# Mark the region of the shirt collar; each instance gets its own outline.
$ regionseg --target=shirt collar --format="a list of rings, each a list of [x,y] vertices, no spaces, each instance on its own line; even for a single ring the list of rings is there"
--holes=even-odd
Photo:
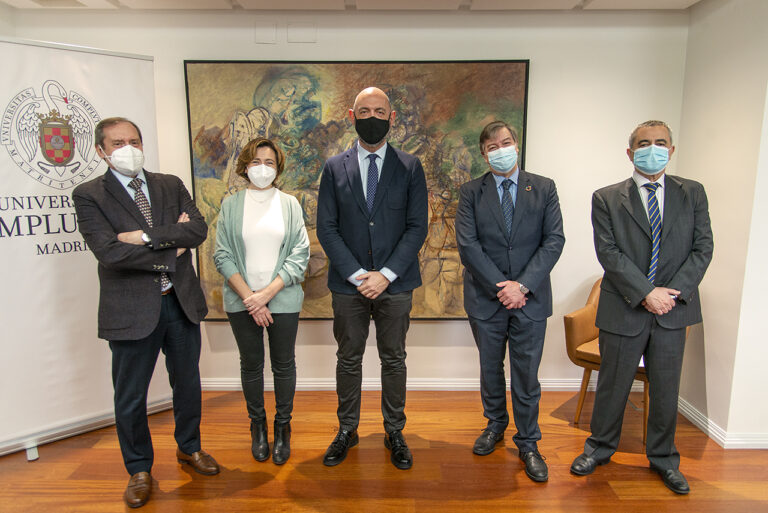
[[[502,176],[498,175],[494,173],[491,173],[496,183],[497,188],[500,188],[502,183],[506,178]],[[513,183],[517,186],[519,175],[519,170],[520,172],[519,166],[513,174],[508,177]]]
[[[357,145],[358,153],[360,157],[359,157],[361,161],[365,161],[371,153],[367,150],[361,146],[358,139]],[[383,161],[385,156],[388,145],[385,141],[384,145],[376,151],[372,153],[374,153]]]
[[[146,178],[143,169],[139,171],[136,177],[129,177],[122,174],[118,172],[110,167],[109,168],[112,173],[125,188],[128,188],[130,182],[135,178],[140,178],[146,185]]]
[[[635,169],[632,176],[632,178],[636,184],[638,188],[642,188],[646,183],[653,183]],[[656,181],[663,190],[665,183],[665,179],[666,173],[663,173]]]

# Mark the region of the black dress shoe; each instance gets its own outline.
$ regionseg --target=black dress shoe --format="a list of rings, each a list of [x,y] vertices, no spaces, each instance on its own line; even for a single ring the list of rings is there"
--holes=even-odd
[[[680,471],[676,469],[668,469],[664,470],[651,466],[652,470],[656,471],[660,475],[665,486],[674,492],[683,495],[690,493],[690,488],[686,479]]]
[[[593,473],[597,466],[607,463],[606,461],[599,461],[583,453],[574,460],[570,468],[570,473],[580,476],[585,476]]]
[[[536,482],[546,482],[548,479],[548,469],[543,457],[536,449],[535,451],[521,452],[519,454],[520,459],[525,463],[525,471],[527,476],[532,480]]]
[[[504,438],[504,432],[498,433],[486,428],[476,440],[473,447],[473,453],[479,455],[487,455],[492,453],[495,449],[495,445],[502,441]]]
[[[390,459],[394,466],[399,469],[405,470],[411,468],[413,461],[411,453],[402,435],[401,431],[394,431],[386,434],[384,439],[385,447],[391,451]]]
[[[274,464],[281,465],[285,463],[290,457],[290,444],[291,430],[290,423],[279,423],[275,420],[274,427],[274,441],[272,453],[272,459]]]
[[[323,459],[323,464],[327,466],[335,466],[342,462],[346,457],[349,448],[353,447],[359,443],[359,438],[356,430],[352,431],[340,429],[335,438],[328,448]]]
[[[268,436],[266,420],[258,422],[251,421],[252,454],[254,459],[261,462],[267,460],[270,455],[268,440]]]

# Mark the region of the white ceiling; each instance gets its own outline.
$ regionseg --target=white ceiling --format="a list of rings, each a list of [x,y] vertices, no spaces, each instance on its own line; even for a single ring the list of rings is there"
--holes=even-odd
[[[151,9],[174,10],[361,10],[432,10],[436,11],[539,10],[680,10],[688,8],[700,0],[0,0],[0,4],[4,4],[19,9],[96,9],[105,10],[128,9],[140,10]]]

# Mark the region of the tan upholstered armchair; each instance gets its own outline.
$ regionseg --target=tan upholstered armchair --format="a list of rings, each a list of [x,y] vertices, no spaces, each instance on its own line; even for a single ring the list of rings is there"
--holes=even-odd
[[[592,370],[599,370],[601,361],[598,344],[598,330],[595,324],[596,314],[599,297],[601,278],[593,286],[585,306],[564,316],[566,346],[569,359],[576,365],[584,368],[583,376],[574,421],[578,425]],[[644,367],[638,367],[635,378],[643,382],[644,388],[643,413],[643,443],[646,443],[648,411],[648,384],[646,372]]]

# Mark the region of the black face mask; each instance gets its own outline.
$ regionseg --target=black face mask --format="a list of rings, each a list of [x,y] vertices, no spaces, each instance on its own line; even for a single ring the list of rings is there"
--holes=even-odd
[[[386,136],[390,128],[390,124],[388,119],[380,119],[374,116],[362,119],[355,117],[355,128],[361,140],[367,144],[371,145],[375,145],[381,142]]]

